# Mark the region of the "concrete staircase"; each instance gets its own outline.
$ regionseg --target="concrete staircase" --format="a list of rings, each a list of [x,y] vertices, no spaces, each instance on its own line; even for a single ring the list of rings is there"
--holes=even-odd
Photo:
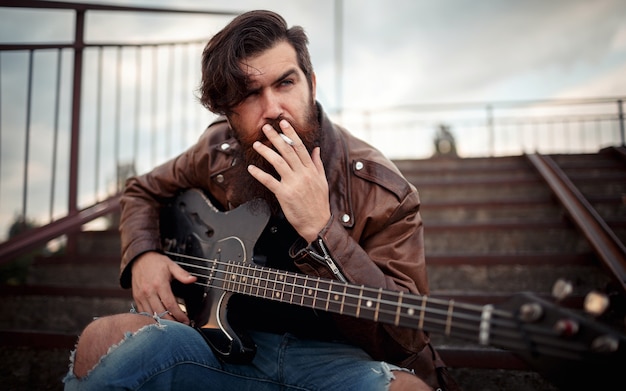
[[[423,160],[397,161],[398,166],[420,191],[432,296],[475,304],[502,303],[514,292],[530,291],[549,298],[555,280],[566,279],[572,282],[574,290],[564,304],[576,308],[590,289],[616,291],[615,282],[598,259],[589,243],[572,222],[543,179],[525,156],[465,159],[434,158]],[[110,230],[81,232],[77,238],[77,256],[39,257],[30,267],[26,285],[0,287],[4,300],[0,300],[0,379],[5,390],[62,390],[61,379],[67,370],[69,352],[79,332],[93,317],[128,311],[132,300],[130,294],[118,286],[119,240],[115,227]],[[556,389],[511,352],[444,337],[434,329],[431,333],[441,353],[464,390],[552,390]],[[626,244],[626,160],[618,154],[603,151],[597,154],[552,156],[620,239]]]
[[[615,291],[613,279],[598,260],[589,243],[576,227],[541,176],[525,156],[464,159],[437,158],[421,161],[400,161],[396,163],[420,192],[425,230],[425,241],[432,297],[450,298],[462,302],[482,304],[503,302],[516,292],[529,291],[543,297],[551,298],[553,285],[559,279],[570,281],[575,289],[563,305],[579,308],[584,296],[593,289]],[[468,342],[449,339],[433,333],[434,339],[453,374],[465,390],[552,390],[557,389],[509,352]],[[626,166],[624,158],[606,151],[598,154],[552,156],[593,206],[619,237],[622,243],[626,243]]]

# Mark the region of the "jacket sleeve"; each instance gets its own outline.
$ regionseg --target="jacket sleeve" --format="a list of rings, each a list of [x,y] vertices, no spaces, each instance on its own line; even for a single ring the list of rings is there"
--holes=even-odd
[[[177,157],[157,167],[145,174],[128,179],[121,200],[121,215],[119,228],[120,232],[122,257],[120,268],[120,283],[123,288],[129,288],[131,284],[130,265],[135,258],[148,251],[162,251],[160,236],[160,205],[183,190],[195,187],[202,188],[210,188],[210,174],[208,170],[210,156],[209,152],[211,143],[208,129],[197,143]]]
[[[355,189],[360,200],[355,208],[359,220],[351,230],[347,228],[334,216],[319,234],[318,241],[299,251],[296,256],[296,264],[304,273],[336,278],[332,270],[317,254],[326,252],[337,265],[341,273],[350,283],[391,290],[423,294],[428,294],[423,237],[423,223],[419,212],[420,202],[417,190],[398,175],[396,179],[404,183],[402,191],[392,191],[380,188],[380,184]],[[363,348],[374,358],[401,364],[422,350],[429,341],[428,336],[421,331],[368,321],[345,316],[335,316],[339,329],[344,331],[344,337]]]

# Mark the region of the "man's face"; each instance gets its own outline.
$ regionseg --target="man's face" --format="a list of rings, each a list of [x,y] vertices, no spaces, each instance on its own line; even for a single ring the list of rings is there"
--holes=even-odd
[[[315,76],[312,77],[312,88],[310,88],[305,75],[299,67],[295,50],[288,42],[279,42],[273,47],[257,55],[245,59],[241,64],[242,69],[248,76],[248,96],[233,108],[228,120],[242,148],[244,164],[242,168],[252,164],[277,177],[272,166],[251,147],[254,142],[259,141],[270,147],[273,147],[261,129],[266,124],[270,124],[279,132],[278,122],[283,118],[289,122],[310,151],[319,144],[319,126],[315,101]],[[257,197],[272,198],[265,188],[249,175],[250,183],[240,183],[245,194],[243,201]]]
[[[298,132],[301,137],[307,135],[299,133],[311,131],[310,112],[315,100],[315,76],[312,77],[312,88],[309,87],[306,77],[299,67],[295,50],[287,41],[278,42],[274,47],[246,59],[239,65],[248,76],[248,94],[246,98],[232,109],[229,119],[231,125],[243,147],[248,149],[256,141],[260,141],[270,146],[261,129],[264,125],[268,123],[278,130],[278,121],[285,118]]]

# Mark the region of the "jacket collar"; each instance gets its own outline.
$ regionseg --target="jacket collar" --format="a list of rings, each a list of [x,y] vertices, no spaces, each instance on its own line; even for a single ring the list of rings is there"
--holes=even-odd
[[[326,176],[331,190],[330,197],[331,212],[336,219],[343,224],[344,227],[352,227],[354,223],[354,216],[351,199],[351,188],[350,184],[351,168],[347,145],[344,135],[345,130],[332,122],[324,111],[320,103],[317,101],[318,114],[322,133],[321,150],[321,156]]]

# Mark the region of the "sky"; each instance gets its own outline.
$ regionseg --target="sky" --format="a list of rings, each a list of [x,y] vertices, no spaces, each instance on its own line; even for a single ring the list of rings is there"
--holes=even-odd
[[[358,109],[421,103],[516,100],[624,95],[626,91],[626,3],[622,0],[478,0],[474,1],[460,0],[343,0],[343,78],[340,91],[342,101],[338,102],[334,52],[335,0],[234,0],[229,2],[210,0],[108,0],[101,3],[213,10],[242,11],[258,8],[275,10],[283,15],[289,23],[303,26],[309,35],[313,60],[319,78],[321,98],[329,108],[341,107]],[[196,23],[169,23],[163,28],[154,29],[155,20],[134,14],[111,28],[111,22],[99,22],[90,26],[87,37],[94,39],[123,39],[130,36],[156,40],[160,37],[181,38],[201,38],[209,36],[228,22],[229,17],[216,17],[209,23],[199,18]],[[29,18],[33,23],[16,18],[5,9],[0,12],[9,16],[0,25],[1,40],[16,36],[31,37],[71,36],[70,25],[55,25],[50,17]]]
[[[340,107],[345,113],[381,110],[402,106],[459,103],[614,97],[626,97],[626,1],[622,0],[306,0],[282,0],[106,0],[88,2],[111,4],[243,12],[252,9],[269,9],[279,12],[290,25],[302,25],[309,36],[311,56],[317,76],[317,97],[327,111],[336,112]],[[1,56],[0,135],[0,239],[6,224],[19,209],[24,139],[23,132],[9,129],[23,129],[24,75],[25,58],[6,53]],[[88,42],[206,40],[231,20],[231,16],[189,17],[135,14],[120,16],[107,13],[88,13],[86,37]],[[73,35],[73,15],[62,11],[28,11],[0,8],[0,43],[69,41]],[[29,181],[50,176],[50,130],[37,128],[41,121],[34,117],[34,124]],[[53,66],[47,66],[55,57],[43,55],[37,59],[34,108],[49,112],[54,90],[49,82],[54,79]],[[383,132],[368,139],[391,157],[404,155],[386,143],[394,140]],[[50,201],[32,195],[28,201],[30,211]],[[341,46],[336,39],[336,20],[338,3],[341,7]],[[103,171],[99,178],[85,181],[87,188],[93,188],[93,182],[106,182],[112,176]],[[69,88],[62,88],[62,113],[68,113]],[[61,132],[59,155],[67,154],[67,132]],[[59,183],[63,183],[67,163],[59,159]],[[69,77],[70,56],[64,55],[63,77]],[[31,195],[45,192],[45,185],[32,184]],[[200,130],[177,144],[190,144],[202,131]],[[66,129],[70,117],[66,114],[60,117],[60,127]],[[359,121],[344,117],[350,128],[358,128]],[[103,128],[108,129],[110,113],[104,111]],[[64,199],[64,185],[59,185],[57,199]],[[197,104],[193,115],[202,118],[201,108]],[[107,55],[104,68],[114,68]],[[122,130],[126,131],[131,121],[123,120]],[[92,139],[92,143],[106,145],[106,140]],[[85,161],[81,166],[91,168],[96,163]],[[180,114],[194,110],[188,107],[179,109]],[[82,117],[90,118],[94,114],[86,111]],[[46,161],[38,162],[38,156],[46,156]],[[96,99],[87,92],[84,99]],[[11,118],[17,112],[22,119]],[[85,83],[93,87],[94,79]]]

